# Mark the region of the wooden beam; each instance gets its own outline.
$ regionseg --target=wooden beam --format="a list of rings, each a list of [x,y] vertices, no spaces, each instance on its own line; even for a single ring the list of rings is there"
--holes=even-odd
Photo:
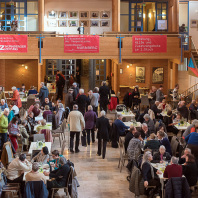
[[[44,31],[44,14],[45,16],[44,7],[44,2],[45,4],[44,0],[38,0],[38,10],[39,16],[38,14],[39,22],[39,31]]]
[[[120,0],[112,0],[112,31],[120,31]]]

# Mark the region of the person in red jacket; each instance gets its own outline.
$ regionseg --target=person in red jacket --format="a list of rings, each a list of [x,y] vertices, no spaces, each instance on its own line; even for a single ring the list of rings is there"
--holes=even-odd
[[[164,178],[168,178],[169,179],[173,177],[182,177],[182,167],[183,166],[179,165],[178,164],[179,159],[173,156],[171,159],[171,165],[168,165],[165,170],[163,176]]]
[[[22,104],[19,93],[16,87],[12,87],[13,94],[13,98],[10,99],[13,101],[14,101],[16,106],[18,106],[18,108],[21,108],[22,106]]]

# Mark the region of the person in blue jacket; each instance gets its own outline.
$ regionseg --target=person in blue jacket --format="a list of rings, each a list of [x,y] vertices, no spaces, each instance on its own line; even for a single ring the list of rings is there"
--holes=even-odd
[[[126,129],[129,129],[130,127],[125,125],[122,120],[123,117],[122,114],[118,114],[117,118],[114,122],[115,126],[116,125],[118,132],[119,136],[125,136],[126,135],[126,131],[125,133]]]

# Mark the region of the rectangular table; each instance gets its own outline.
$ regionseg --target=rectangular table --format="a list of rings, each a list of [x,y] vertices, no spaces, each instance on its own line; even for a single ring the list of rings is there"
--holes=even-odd
[[[43,116],[37,116],[36,118],[35,116],[35,121],[40,121],[44,119]]]
[[[49,126],[49,129],[52,130],[52,123],[51,122],[47,122],[46,125]],[[42,125],[40,124],[34,126],[34,131],[37,131],[37,127]]]
[[[41,148],[37,148],[37,142],[31,142],[30,148],[29,149],[28,154],[32,154],[32,151],[35,150],[41,150]],[[45,146],[49,147],[48,148],[50,154],[51,152],[51,142],[45,142]]]
[[[121,112],[121,113],[124,119],[125,117],[126,119],[126,121],[131,121],[134,117],[135,119],[135,115],[132,113],[127,114],[129,113],[125,113]]]
[[[174,126],[179,130],[184,131],[186,130],[189,125],[190,127],[190,123],[186,122],[188,123],[185,125],[178,125],[178,124]]]
[[[130,122],[123,122],[125,125],[130,127],[132,124],[134,126],[134,123],[129,121]],[[136,122],[137,125],[135,126],[136,128],[140,128],[141,127],[141,123],[140,122]]]

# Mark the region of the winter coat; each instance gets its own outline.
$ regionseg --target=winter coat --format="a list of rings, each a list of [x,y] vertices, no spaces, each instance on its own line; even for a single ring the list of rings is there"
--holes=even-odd
[[[13,118],[14,117],[15,117],[13,110],[12,109],[9,113],[8,118],[8,123],[10,123]]]
[[[160,155],[161,157],[160,152],[158,152],[154,154],[152,163],[158,163],[162,160],[161,159]],[[164,157],[166,157],[166,160],[164,161],[170,161],[171,159],[171,155],[167,152],[165,152],[163,156]]]
[[[98,107],[99,95],[98,93],[93,93],[93,94],[89,96],[90,100],[90,105],[92,105],[94,107]]]
[[[23,125],[19,125],[20,134],[21,134],[23,138],[22,139],[23,144],[25,145],[29,145],[29,134],[28,134],[26,129]]]
[[[13,93],[13,98],[10,99],[13,101],[15,101],[15,103],[18,107],[19,108],[23,107],[22,106],[22,104],[18,90],[15,90]]]
[[[106,104],[107,106],[108,102],[108,96],[110,100],[111,97],[110,92],[110,91],[108,86],[103,85],[103,87],[102,85],[99,89],[100,98],[100,102],[102,102]]]
[[[59,109],[56,115],[55,116],[57,124],[60,125],[62,122],[62,118],[63,114],[65,111],[65,109],[63,108],[59,108]]]
[[[73,108],[73,104],[74,100],[73,99],[73,95],[69,93],[68,92],[65,96],[65,107],[69,107],[70,110],[74,109]]]
[[[109,135],[110,127],[109,120],[103,116],[99,117],[101,118],[97,118],[96,123],[96,127],[98,130],[98,139],[102,139],[108,141],[109,139]]]
[[[87,96],[83,94],[82,94],[78,96],[76,100],[76,103],[78,106],[79,111],[84,115],[86,106],[88,105],[90,101],[89,100]]]
[[[8,117],[3,114],[2,114],[0,118],[0,133],[7,133],[8,129]]]
[[[156,101],[162,102],[163,98],[164,100],[164,95],[160,89],[159,88],[156,92]]]
[[[109,106],[108,104],[108,109],[111,111],[116,109],[118,102],[118,101],[117,97],[111,97],[111,100]]]
[[[132,93],[128,92],[127,92],[124,97],[123,101],[125,106],[131,108],[132,104]]]
[[[92,110],[90,110],[86,112],[84,116],[85,124],[85,129],[94,129],[97,117],[96,113]]]
[[[48,88],[45,86],[44,86],[40,88],[39,97],[39,99],[42,105],[45,101],[45,98],[48,98],[49,92]]]

